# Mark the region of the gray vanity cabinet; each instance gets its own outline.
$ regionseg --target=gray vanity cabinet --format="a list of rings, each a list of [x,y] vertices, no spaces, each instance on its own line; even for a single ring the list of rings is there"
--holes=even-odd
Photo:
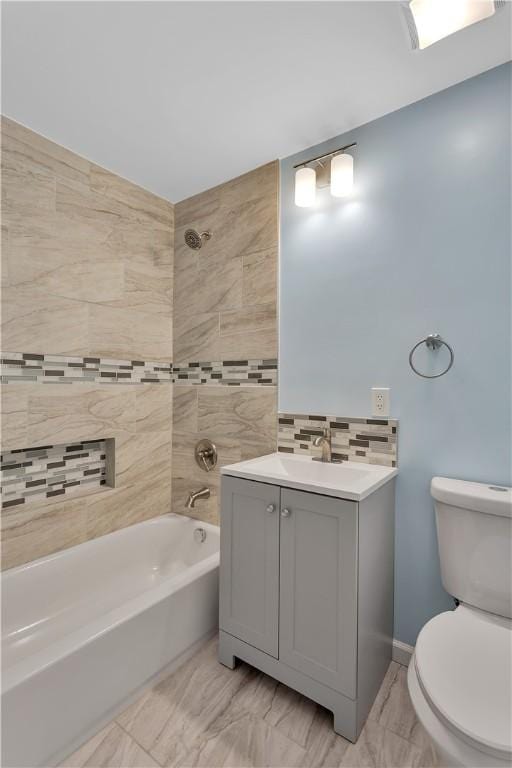
[[[226,631],[269,654],[277,658],[278,654],[279,582],[279,518],[280,488],[272,485],[227,477],[223,482],[222,525],[220,583],[220,624]]]
[[[279,658],[289,666],[351,697],[355,697],[356,677],[357,611],[357,503],[283,488],[281,494]]]
[[[222,477],[221,510],[219,660],[231,669],[240,658],[334,712],[334,730],[350,740],[356,740],[373,702],[391,659],[393,624],[394,517],[394,478],[361,500],[355,501],[229,476],[226,468]]]

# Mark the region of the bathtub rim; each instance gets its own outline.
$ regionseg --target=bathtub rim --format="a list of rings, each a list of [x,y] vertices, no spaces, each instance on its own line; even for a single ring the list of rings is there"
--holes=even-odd
[[[164,578],[157,587],[147,589],[130,599],[123,601],[121,605],[101,614],[78,629],[64,634],[44,648],[8,666],[4,666],[2,658],[1,695],[7,694],[11,690],[61,660],[71,655],[81,648],[95,641],[104,634],[153,606],[167,599],[172,595],[213,570],[219,566],[220,554],[218,549],[213,554],[186,568],[180,573]],[[152,524],[166,518],[197,522],[200,526],[219,534],[219,527],[187,516],[174,513],[167,513],[104,535],[55,553],[4,571],[1,576],[30,568],[35,564],[61,557],[80,547],[91,545],[107,536],[117,536],[137,526]]]

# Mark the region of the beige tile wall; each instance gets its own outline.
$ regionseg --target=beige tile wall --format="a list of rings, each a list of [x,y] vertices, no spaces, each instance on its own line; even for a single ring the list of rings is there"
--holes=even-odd
[[[178,364],[189,361],[257,358],[275,358],[277,354],[277,257],[278,235],[278,162],[274,162],[175,205],[174,362]],[[210,230],[213,236],[199,251],[193,251],[184,244],[184,231],[190,227],[201,231]]]
[[[139,384],[117,385],[80,383],[72,384],[11,383],[5,386],[2,406],[7,416],[2,425],[2,444],[11,447],[20,447],[64,443],[107,437],[115,438],[116,487],[68,500],[41,502],[36,501],[2,510],[2,568],[8,568],[171,510],[172,390],[171,384]]]
[[[276,386],[258,387],[253,386],[227,387],[212,385],[174,385],[173,462],[172,493],[174,512],[186,514],[214,524],[218,524],[220,477],[219,468],[224,465],[276,451]],[[208,473],[198,467],[194,459],[194,448],[197,441],[206,436],[216,445],[218,453],[218,464],[216,469]],[[185,510],[185,503],[189,492],[206,485],[211,489],[210,500],[197,500],[195,509]]]
[[[85,355],[160,361],[172,361],[173,206],[149,193],[7,119],[2,118],[2,351]],[[172,384],[78,384],[11,383],[1,386],[2,449],[9,449],[111,437],[116,439],[116,487],[78,498],[28,503],[2,511],[2,567],[7,568],[172,509],[171,502]]]
[[[274,162],[175,205],[174,363],[244,359],[277,358],[277,260],[278,238],[278,163]],[[218,385],[175,385],[173,401],[173,511],[192,515],[205,521],[218,522],[219,469],[222,465],[276,451],[276,387],[249,386],[229,387]],[[196,441],[207,436],[217,445],[219,460],[217,469],[207,474],[194,463],[194,448]],[[190,227],[200,231],[211,230],[212,238],[198,251],[193,251],[184,244],[184,231]],[[197,500],[196,509],[187,511],[184,506],[188,493],[206,484],[211,488],[210,500]]]
[[[2,118],[2,221],[3,231],[2,268],[2,350],[9,351],[86,355],[164,361],[172,358],[173,205],[89,162],[6,118]]]
[[[176,205],[176,225],[172,205],[9,120],[2,117],[2,350],[179,362],[277,357],[278,166],[277,161]],[[104,437],[116,438],[116,488],[81,497],[9,508],[2,515],[2,567],[9,567],[170,510],[183,513],[187,492],[206,483],[213,489],[209,502],[198,502],[193,515],[216,523],[218,516],[219,469],[207,475],[194,464],[193,449],[197,438],[207,436],[218,444],[220,465],[276,450],[276,387],[181,386],[166,385],[8,384],[2,390],[2,445],[7,449]],[[212,231],[212,239],[197,253],[184,246],[183,235],[188,226]]]

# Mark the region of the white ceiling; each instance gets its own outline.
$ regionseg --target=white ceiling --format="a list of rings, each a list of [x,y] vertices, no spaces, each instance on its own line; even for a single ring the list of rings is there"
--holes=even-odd
[[[511,59],[510,5],[495,16],[420,52],[411,52],[398,2],[184,2],[2,2],[2,109],[3,113],[99,164],[172,201],[178,201],[278,157],[287,156]]]

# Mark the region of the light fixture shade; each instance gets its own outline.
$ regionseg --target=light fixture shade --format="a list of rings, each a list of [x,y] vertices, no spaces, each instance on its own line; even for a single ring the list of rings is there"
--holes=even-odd
[[[412,23],[408,20],[409,26],[413,40],[413,46],[423,49],[444,38],[462,29],[495,14],[496,4],[493,0],[410,0],[409,9],[412,16]]]
[[[353,158],[350,154],[343,153],[332,157],[331,162],[331,182],[330,187],[331,195],[335,197],[344,197],[351,194],[353,187]]]
[[[295,204],[300,207],[307,207],[311,206],[315,203],[316,195],[316,173],[314,169],[309,167],[302,167],[297,169],[295,176]]]

